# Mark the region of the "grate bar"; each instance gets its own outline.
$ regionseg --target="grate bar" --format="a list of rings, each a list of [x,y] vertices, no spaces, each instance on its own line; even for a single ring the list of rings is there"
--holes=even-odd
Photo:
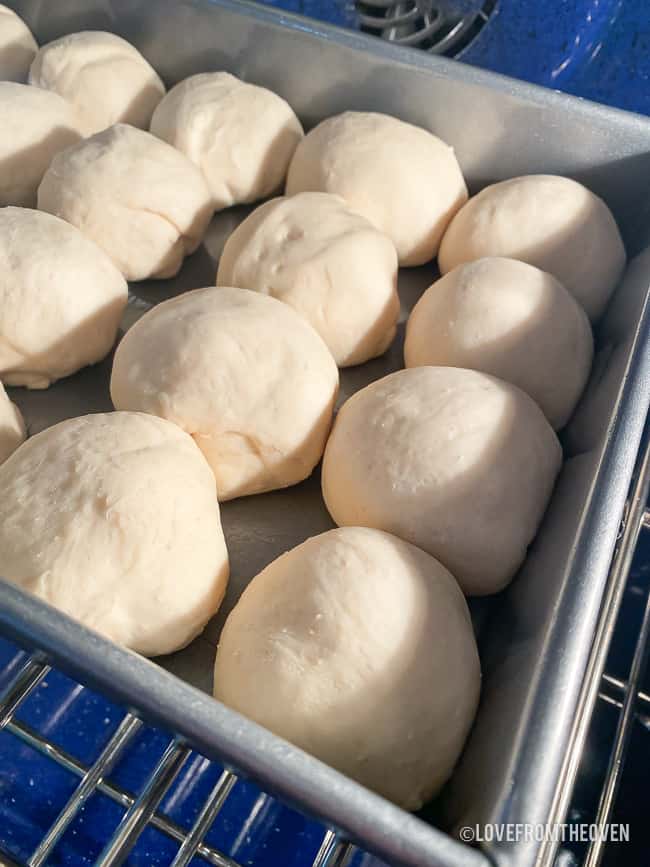
[[[87,773],[88,768],[60,748],[44,739],[29,726],[13,718],[6,726],[6,730],[31,748],[55,762],[69,772],[81,778]],[[178,843],[183,843],[186,836],[184,829],[172,820],[159,813],[154,813],[150,820],[151,825]],[[136,800],[132,795],[103,778],[97,785],[97,790],[125,808],[130,809]],[[237,862],[205,844],[201,844],[197,850],[197,854],[214,867],[241,867]]]
[[[109,841],[96,861],[97,867],[119,867],[125,860],[162,800],[192,750],[175,738],[168,746],[142,791],[129,808]]]
[[[595,822],[599,828],[607,823],[612,812],[632,731],[632,719],[635,712],[640,683],[643,674],[650,635],[650,594],[647,595],[641,627],[636,644],[628,682],[624,686],[622,706],[617,726],[613,751],[608,764],[605,786],[601,795]],[[596,867],[602,859],[604,842],[601,835],[597,835],[590,846],[584,863],[585,867]],[[647,512],[644,512],[643,525],[646,526]]]
[[[335,832],[328,830],[325,835],[317,854],[313,862],[312,867],[347,867],[355,852],[355,847],[343,840],[339,838]]]
[[[603,682],[607,685],[611,687],[617,692],[624,695],[628,690],[628,682],[622,680],[606,673],[603,676]],[[640,705],[650,706],[650,694],[644,692],[640,690],[637,693],[636,698]],[[622,705],[622,701],[617,701],[611,697],[601,693],[599,695],[612,703],[616,703],[620,708]]]
[[[79,785],[27,863],[27,867],[41,867],[56,844],[82,805],[95,790],[103,778],[109,774],[119,756],[142,725],[142,721],[130,714],[127,714],[94,764],[83,776]]]
[[[13,680],[9,683],[0,699],[0,732],[5,728],[20,705],[30,694],[50,671],[50,666],[44,664],[39,656],[35,655],[29,658]]]
[[[170,867],[186,867],[194,857],[205,835],[211,826],[238,778],[228,771],[224,770],[209,796],[189,834],[185,839]]]

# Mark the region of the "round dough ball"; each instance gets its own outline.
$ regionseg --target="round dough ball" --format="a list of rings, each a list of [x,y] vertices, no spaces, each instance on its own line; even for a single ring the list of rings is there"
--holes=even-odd
[[[228,561],[212,473],[192,439],[171,423],[140,413],[108,413],[81,417],[62,422],[30,438],[0,469],[0,574],[111,639],[148,656],[172,652],[193,640],[221,604],[228,577]]]
[[[441,272],[445,273],[460,264],[488,256],[501,256],[521,260],[553,275],[580,303],[592,321],[601,315],[625,267],[626,254],[617,225],[606,204],[584,186],[567,178],[550,175],[531,175],[516,178],[488,186],[466,204],[453,219],[442,241],[438,261]]]
[[[165,94],[165,87],[157,73],[134,46],[115,34],[99,31],[86,31],[67,35],[43,46],[38,52],[29,71],[29,84],[59,93],[76,106],[86,135],[91,135],[119,122],[148,129],[154,109]]]
[[[72,147],[54,159],[38,190],[38,208],[63,218],[74,225],[106,251],[128,281],[176,276],[185,257],[197,249],[208,227],[212,214],[211,196],[201,173],[191,161],[172,147],[146,132],[127,125],[118,124]]]
[[[558,440],[538,406],[520,389],[480,372],[448,367],[422,367],[396,372],[355,393],[341,408],[325,451],[322,475],[323,495],[329,511],[336,524],[370,526],[391,532],[437,557],[456,577],[464,591],[472,596],[494,593],[507,585],[524,559],[527,547],[537,532],[563,458]]]
[[[515,260],[495,257],[483,259],[457,267],[433,284],[418,301],[408,320],[404,352],[406,366],[440,365],[478,370],[498,377],[519,386],[537,402],[554,428],[561,429],[572,413],[589,376],[593,355],[593,340],[589,320],[574,298],[550,275],[530,265]]]
[[[297,148],[289,169],[286,191],[287,195],[310,190],[338,194],[355,210],[391,238],[397,250],[400,264],[406,266],[423,264],[435,256],[442,236],[450,220],[467,199],[467,189],[453,149],[428,131],[390,116],[376,113],[347,112],[325,120],[309,132]]]
[[[36,205],[38,187],[54,155],[81,140],[78,117],[73,106],[57,94],[22,84],[0,81],[0,128],[6,132],[0,136],[0,207],[11,205],[32,207]]]
[[[225,71],[193,75],[173,87],[155,110],[151,123],[151,132],[186,154],[204,173],[213,197],[216,210],[261,199],[277,191],[284,182],[289,164],[298,143],[303,137],[302,126],[288,103],[278,95],[265,88],[246,83]]]
[[[467,604],[453,576],[428,554],[389,534],[367,528],[349,527],[317,535],[275,560],[253,579],[229,616],[221,636],[215,664],[214,688],[216,698],[406,809],[417,809],[440,789],[451,774],[476,713],[480,687],[480,665]]]
[[[268,296],[238,288],[210,288],[192,291],[159,304],[136,323],[117,347],[111,381],[111,396],[116,409],[142,410],[173,421],[193,436],[214,471],[220,500],[286,487],[306,479],[320,459],[330,427],[338,386],[338,372],[335,362],[318,334],[290,307]]]
[[[360,364],[383,353],[394,339],[400,308],[397,287],[397,255],[390,239],[378,231],[364,218],[351,211],[339,197],[321,193],[302,193],[292,197],[275,199],[259,207],[233,233],[226,242],[219,264],[217,285],[238,286],[271,295],[288,304],[307,319],[324,340],[339,366]]]
[[[22,83],[26,81],[30,65],[39,48],[31,32],[25,23],[15,12],[4,5],[0,4],[0,81],[9,81]]]
[[[0,383],[0,465],[4,462],[18,447],[26,438],[26,431],[24,421],[18,408],[9,398],[1,382]]]
[[[54,382],[104,358],[112,348],[128,296],[127,283],[105,253],[72,226],[50,214],[22,208],[0,209],[0,379],[9,384],[44,389]]]

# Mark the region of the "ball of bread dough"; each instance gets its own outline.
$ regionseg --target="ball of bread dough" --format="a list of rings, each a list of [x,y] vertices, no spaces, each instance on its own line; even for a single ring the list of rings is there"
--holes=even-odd
[[[79,141],[81,137],[78,117],[73,106],[57,94],[27,85],[0,81],[0,129],[4,131],[0,138],[0,207],[11,205],[35,207],[38,187],[55,154]]]
[[[359,364],[383,353],[394,339],[400,307],[397,291],[397,256],[392,242],[364,218],[350,210],[339,197],[323,193],[302,193],[290,198],[277,198],[259,207],[236,229],[226,242],[219,264],[217,285],[238,286],[271,295],[288,304],[307,319],[324,340],[339,367]]]
[[[38,207],[65,219],[104,249],[127,279],[133,281],[174,276],[179,270],[185,257],[198,248],[212,216],[211,197],[204,179],[194,164],[174,148],[146,132],[127,125],[118,124],[66,150],[54,159],[38,190]]]
[[[31,32],[25,23],[15,12],[4,5],[0,4],[0,81],[10,81],[22,83],[26,81],[30,65],[38,49],[38,46]]]
[[[582,306],[592,321],[599,317],[623,272],[626,260],[625,249],[616,223],[606,204],[584,186],[568,178],[550,175],[531,175],[512,179],[489,186],[470,199],[454,218],[443,238],[438,259],[441,272],[445,273],[460,264],[488,256],[501,256],[521,260],[548,272],[558,279]]]
[[[71,225],[47,213],[21,208],[0,208],[0,379],[9,384],[43,389],[53,382],[105,357],[113,346],[122,314],[127,302],[127,283],[106,254]]]
[[[453,576],[431,556],[394,536],[373,529],[350,527],[330,531],[312,538],[278,558],[252,580],[228,618],[220,639],[215,665],[214,692],[218,699],[375,791],[409,809],[417,809],[440,789],[452,772],[476,712],[480,686],[480,665],[467,604]]]
[[[215,287],[193,291],[159,304],[136,323],[117,347],[111,381],[111,395],[116,409],[142,410],[173,421],[193,436],[214,471],[220,500],[286,487],[307,478],[320,459],[329,430],[338,387],[338,369],[324,342],[309,324],[291,308],[273,298],[243,289]]]
[[[467,189],[453,149],[428,131],[390,116],[376,113],[347,112],[327,119],[311,130],[297,148],[289,168],[286,191],[289,196],[302,191],[322,191],[340,195],[350,206],[393,240],[402,266],[421,265],[435,256],[444,230],[453,216],[467,199]]]
[[[25,424],[19,409],[9,398],[1,382],[0,383],[0,465],[4,462],[18,447],[24,440],[26,436]]]
[[[107,413],[66,420],[32,437],[0,467],[0,575],[119,643],[148,656],[171,652],[191,642],[218,608],[223,597],[228,575],[228,558],[221,526],[213,475],[193,440],[177,427],[160,419],[140,413]]]
[[[29,71],[29,83],[58,93],[76,106],[86,135],[91,135],[117,123],[125,123],[148,129],[154,109],[165,94],[165,87],[157,73],[134,46],[115,34],[99,31],[85,31],[66,35],[47,44],[38,51]]]
[[[353,395],[341,408],[325,451],[322,475],[323,495],[329,511],[336,524],[369,526],[391,532],[437,557],[456,577],[466,594],[481,595],[495,592],[507,585],[524,559],[527,548],[537,531],[563,458],[557,437],[534,401],[516,387],[483,373],[450,367],[421,367],[400,371],[375,382]]]
[[[564,287],[550,275],[528,264],[510,259],[494,257],[483,259],[457,267],[433,284],[418,301],[408,320],[404,352],[406,366],[440,365],[478,370],[498,377],[518,386],[537,402],[554,428],[561,429],[572,413],[589,376],[593,355],[593,339],[587,315]]]
[[[302,126],[287,101],[268,89],[243,82],[225,71],[193,75],[173,87],[155,110],[150,131],[186,154],[203,171],[213,196],[215,209],[219,210],[236,204],[252,202],[270,195],[278,190],[284,182],[290,160],[303,134]]]

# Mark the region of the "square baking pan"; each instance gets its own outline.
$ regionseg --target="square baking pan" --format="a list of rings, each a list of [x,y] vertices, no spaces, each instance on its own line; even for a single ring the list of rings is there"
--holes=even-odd
[[[581,729],[596,693],[621,576],[620,562],[636,529],[636,502],[628,497],[650,398],[650,312],[650,121],[438,58],[250,4],[208,0],[11,0],[7,3],[28,21],[40,43],[79,29],[111,29],[133,42],[170,84],[199,71],[224,69],[277,91],[291,103],[307,127],[345,109],[384,111],[429,129],[454,146],[472,193],[488,183],[526,173],[557,173],[577,178],[606,200],[618,220],[631,262],[596,332],[596,358],[587,391],[562,438],[566,460],[544,523],[515,582],[497,597],[472,603],[484,673],[481,707],[463,756],[441,799],[416,817],[408,814],[211,699],[208,693],[219,628],[247,582],[277,554],[332,525],[321,500],[317,476],[292,489],[223,504],[222,513],[233,574],[224,606],[202,636],[182,652],[152,663],[108,642],[6,582],[0,582],[0,631],[24,647],[42,650],[55,665],[159,725],[186,738],[197,749],[323,821],[344,836],[392,864],[413,867],[495,864],[525,866],[548,862],[553,850],[535,839],[495,839],[473,849],[455,836],[460,826],[490,823],[535,825],[561,817]],[[33,433],[66,417],[109,409],[110,359],[40,393],[11,389]],[[235,209],[217,216],[204,243],[175,280],[133,285],[124,329],[155,302],[187,289],[213,284],[223,240],[245,212]],[[395,344],[382,359],[342,372],[341,397],[400,366],[405,315],[419,295],[437,276],[433,265],[400,272],[403,317]]]

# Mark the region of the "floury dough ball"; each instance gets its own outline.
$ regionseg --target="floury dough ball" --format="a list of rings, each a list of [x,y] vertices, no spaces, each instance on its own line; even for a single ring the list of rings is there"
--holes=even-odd
[[[191,76],[173,87],[157,108],[151,121],[151,132],[183,152],[203,171],[213,196],[215,209],[219,210],[237,204],[253,202],[277,192],[284,182],[290,160],[303,134],[302,126],[288,103],[270,90],[244,82],[227,72],[213,72]]]
[[[307,478],[320,458],[329,432],[338,386],[338,369],[324,342],[308,323],[286,304],[261,294],[240,288],[210,288],[190,292],[159,304],[139,320],[126,335],[116,350],[110,390],[115,409],[141,410],[173,421],[193,436],[214,471],[220,500],[286,487]]]
[[[268,294],[288,304],[307,319],[324,340],[339,366],[356,365],[382,354],[394,339],[400,306],[397,291],[397,256],[392,242],[364,218],[355,213],[338,197],[323,193],[302,193],[292,197],[275,199],[259,207],[236,229],[226,242],[219,264],[217,285],[236,286]]]
[[[221,526],[213,474],[193,440],[177,427],[160,419],[137,413],[108,413],[81,417],[62,422],[30,438],[0,468],[0,575],[110,638],[147,656],[169,653],[186,645],[200,632],[221,603],[228,578],[228,558]]]
[[[30,65],[38,49],[38,46],[31,32],[25,23],[15,12],[0,3],[0,81],[9,81],[23,83],[27,80]]]
[[[389,534],[366,528],[351,527],[329,531],[312,538],[278,558],[252,580],[228,618],[220,639],[215,665],[214,692],[218,699],[375,791],[409,810],[416,810],[441,788],[453,770],[476,712],[480,687],[480,665],[467,604],[454,578],[433,557]]]
[[[19,447],[26,437],[26,431],[24,421],[18,408],[9,398],[1,382],[0,383],[0,465]]]
[[[11,205],[32,207],[36,205],[38,187],[54,156],[61,151],[78,142],[81,138],[79,119],[73,106],[57,94],[26,85],[0,81],[0,130],[4,131],[0,137],[0,207]]]
[[[86,135],[91,135],[117,123],[127,123],[140,128],[148,128],[154,109],[166,92],[164,84],[151,66],[134,46],[115,34],[99,31],[86,31],[67,35],[43,46],[36,55],[29,71],[29,84],[58,93],[76,106]]]
[[[7,384],[43,389],[55,381],[104,358],[112,348],[127,300],[127,283],[106,254],[71,225],[49,214],[34,210],[9,207],[0,210],[0,378]]]
[[[423,264],[435,256],[444,231],[453,216],[467,199],[467,191],[461,171],[452,148],[428,131],[384,114],[357,112],[347,112],[325,120],[308,133],[296,150],[289,169],[286,191],[288,196],[303,191],[321,191],[340,195],[353,210],[365,217],[394,242],[401,265],[408,266]]]
[[[333,520],[340,525],[373,527],[390,532],[431,553],[453,573],[467,595],[482,595],[496,592],[507,585],[524,559],[527,548],[538,529],[563,458],[557,437],[534,401],[517,388],[488,375],[469,370],[446,367],[421,367],[396,372],[358,391],[341,407],[325,451],[322,474],[323,496]]]
[[[404,352],[406,366],[440,365],[478,370],[498,377],[518,386],[537,402],[554,428],[561,429],[570,417],[589,376],[593,355],[593,341],[590,324],[584,311],[562,285],[549,274],[523,262],[496,257],[483,259],[457,267],[433,284],[418,301],[408,320]]]
[[[203,238],[212,215],[211,197],[204,179],[194,164],[174,148],[146,132],[127,125],[118,124],[68,149],[53,160],[38,190],[38,208],[63,218],[74,225],[104,250],[127,279],[133,281],[174,276],[179,270],[185,257],[196,250]]]
[[[508,180],[487,187],[469,200],[452,221],[443,239],[438,259],[441,272],[446,273],[460,264],[485,257],[505,257],[522,260],[551,274],[576,298],[593,322],[601,315],[625,268],[626,254],[616,222],[606,204],[584,186],[570,179],[552,175],[529,175]]]

